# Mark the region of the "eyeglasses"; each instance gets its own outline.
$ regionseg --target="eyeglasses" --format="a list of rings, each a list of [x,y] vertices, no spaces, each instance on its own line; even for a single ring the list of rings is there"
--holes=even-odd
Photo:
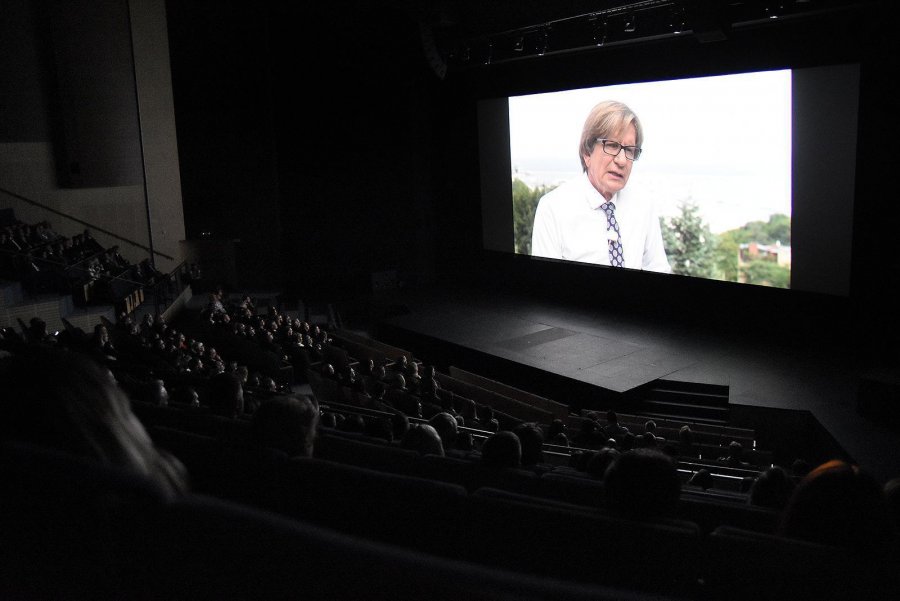
[[[616,141],[602,138],[597,138],[595,142],[602,143],[602,148],[605,153],[612,156],[618,156],[620,152],[624,150],[626,159],[632,161],[638,160],[642,152],[642,148],[635,146],[626,146]]]

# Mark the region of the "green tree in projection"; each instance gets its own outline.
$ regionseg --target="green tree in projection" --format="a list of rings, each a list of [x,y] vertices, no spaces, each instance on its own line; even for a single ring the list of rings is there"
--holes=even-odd
[[[698,206],[689,199],[680,203],[680,215],[669,219],[667,223],[661,218],[664,247],[673,273],[697,277],[711,278],[715,276],[716,266],[716,256],[715,251],[717,243],[716,236],[711,233],[708,224],[704,223]]]
[[[783,214],[774,214],[770,216],[766,229],[767,239],[766,244],[775,244],[777,241],[786,246],[790,246],[791,242],[791,218]]]
[[[512,181],[514,240],[514,249],[517,254],[530,254],[534,218],[537,205],[541,197],[556,187],[538,186],[533,189],[517,178]]]
[[[755,242],[761,244],[768,245],[780,242],[784,245],[789,246],[791,242],[791,218],[783,214],[774,214],[769,217],[768,222],[758,221],[749,222],[742,227],[732,231],[737,244]]]
[[[753,260],[741,268],[745,283],[781,288],[789,288],[790,284],[790,270],[772,261],[759,259],[761,260]]]
[[[791,217],[783,214],[772,214],[767,221],[752,221],[741,227],[719,234],[719,245],[716,252],[717,258],[716,262],[719,273],[719,279],[742,282],[773,287],[790,288],[790,268],[778,265],[769,259],[751,259],[749,263],[738,267],[739,245],[754,242],[763,245],[773,245],[780,242],[783,246],[791,246]]]
[[[739,274],[738,269],[739,244],[735,239],[733,231],[729,231],[718,236],[718,243],[715,249],[715,278],[721,280],[733,282],[737,282]]]

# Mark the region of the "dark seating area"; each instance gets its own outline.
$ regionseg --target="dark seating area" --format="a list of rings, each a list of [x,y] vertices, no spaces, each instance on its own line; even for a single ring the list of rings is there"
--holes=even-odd
[[[775,507],[755,503],[749,490],[765,470],[765,452],[747,456],[744,468],[679,454],[672,446],[622,448],[608,436],[578,437],[585,432],[605,429],[608,412],[570,413],[564,422],[545,409],[531,410],[527,400],[550,408],[548,401],[513,385],[470,374],[464,387],[407,349],[393,358],[376,352],[377,340],[347,344],[348,334],[318,326],[320,351],[307,366],[309,392],[243,390],[249,402],[235,414],[219,414],[209,376],[187,378],[165,362],[143,364],[143,377],[177,387],[189,382],[204,392],[192,403],[141,395],[134,381],[140,358],[117,353],[117,361],[102,363],[115,373],[134,413],[158,450],[176,459],[185,471],[190,492],[174,496],[133,473],[5,434],[3,476],[11,485],[4,497],[4,516],[28,516],[8,523],[7,565],[26,567],[4,581],[4,591],[16,598],[52,598],[65,590],[87,590],[94,579],[101,597],[126,591],[147,598],[241,597],[252,589],[233,573],[239,568],[266,575],[260,589],[280,598],[300,598],[285,591],[314,570],[323,579],[314,594],[357,594],[373,599],[388,595],[387,582],[367,583],[362,576],[394,556],[400,564],[458,578],[452,586],[431,581],[422,588],[442,598],[481,581],[476,597],[499,594],[520,577],[525,598],[554,598],[566,591],[589,598],[788,598],[815,589],[817,598],[866,598],[886,594],[897,586],[896,554],[856,557],[851,549],[782,535],[786,504]],[[610,472],[622,456],[662,460],[676,485],[676,495],[662,514],[622,513],[612,499]],[[287,396],[312,400],[317,423],[309,455],[294,455],[260,441],[256,413],[269,401]],[[489,464],[494,440],[530,424],[548,434],[562,427],[574,435],[570,444],[543,444],[538,463]],[[654,431],[672,436],[684,425],[695,428],[713,457],[728,450],[714,441],[755,440],[753,429],[668,422]],[[429,428],[443,414],[452,416],[463,445],[448,437],[434,450],[414,446],[408,433]],[[648,474],[634,482],[641,507],[664,494]],[[620,414],[619,427],[643,430],[647,422],[638,414]],[[64,339],[39,344],[69,353],[87,352]],[[416,374],[429,374],[441,391],[452,385],[455,394],[441,397]],[[185,330],[189,320],[208,320],[205,309],[180,318]],[[23,340],[4,348],[14,356],[33,345]],[[288,557],[304,558],[301,572],[288,569]],[[585,458],[609,455],[604,471]],[[711,484],[701,485],[694,477],[702,470],[710,472]],[[53,578],[42,580],[48,562],[59,567]],[[404,372],[413,388],[392,388]],[[373,554],[381,558],[363,567],[356,564]],[[401,572],[396,583],[422,577]],[[805,481],[799,473],[791,477],[792,488]],[[846,581],[846,569],[864,581]],[[37,546],[30,532],[44,532]],[[893,535],[885,548],[896,549]]]
[[[105,247],[96,240],[88,228],[72,236],[65,236],[54,230],[51,222],[26,223],[18,220],[12,212],[0,233],[0,279],[21,283],[25,292],[32,296],[61,294],[71,295],[76,306],[101,305],[108,304],[129,312],[143,301],[142,290],[164,283],[164,275],[155,269],[149,258],[133,263],[122,255],[118,245]]]

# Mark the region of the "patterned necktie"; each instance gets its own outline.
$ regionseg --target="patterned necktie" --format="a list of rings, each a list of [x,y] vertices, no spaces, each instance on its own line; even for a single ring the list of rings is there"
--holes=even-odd
[[[623,250],[620,237],[618,223],[614,213],[615,209],[614,203],[610,202],[605,202],[599,206],[606,213],[608,220],[608,231],[614,232],[615,236],[609,236],[609,248],[610,264],[614,267],[623,267],[624,263]]]

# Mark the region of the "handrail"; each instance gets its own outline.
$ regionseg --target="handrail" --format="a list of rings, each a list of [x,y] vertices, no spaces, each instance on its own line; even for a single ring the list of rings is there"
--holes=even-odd
[[[169,255],[158,251],[105,229],[65,213],[23,196],[0,187],[0,191],[12,197],[73,221],[82,225],[86,226],[92,230],[97,231],[125,242],[152,254],[174,261],[175,257]]]

